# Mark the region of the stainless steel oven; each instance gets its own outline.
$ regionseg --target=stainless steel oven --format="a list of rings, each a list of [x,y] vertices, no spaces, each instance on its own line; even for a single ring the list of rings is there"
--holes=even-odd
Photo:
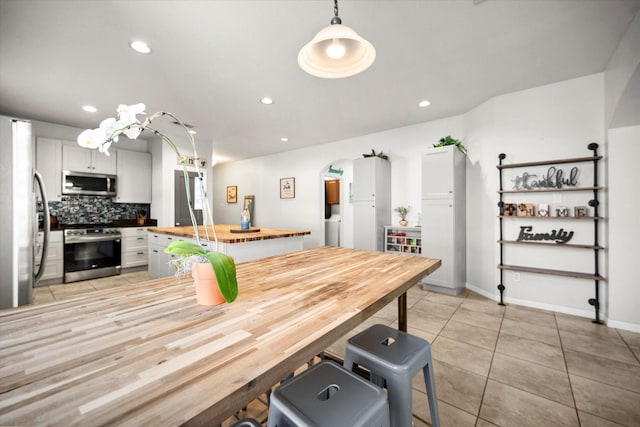
[[[64,231],[64,283],[120,274],[121,270],[121,234],[119,228],[107,226],[85,224],[77,226],[67,226]]]

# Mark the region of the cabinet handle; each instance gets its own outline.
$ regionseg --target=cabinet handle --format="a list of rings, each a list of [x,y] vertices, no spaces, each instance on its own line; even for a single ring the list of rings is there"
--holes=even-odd
[[[144,237],[138,237],[137,240],[144,240]]]
[[[153,252],[158,253],[158,250],[154,249],[153,248]]]
[[[137,252],[137,255],[142,255],[145,253],[143,252]]]

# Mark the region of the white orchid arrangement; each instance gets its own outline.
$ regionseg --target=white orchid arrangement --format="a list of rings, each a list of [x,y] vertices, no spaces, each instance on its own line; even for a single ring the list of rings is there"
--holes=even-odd
[[[203,205],[205,213],[204,217],[212,226],[208,228],[206,220],[204,229],[207,242],[209,239],[209,228],[213,231],[215,250],[209,253],[202,247],[199,230],[191,202],[188,173],[185,162],[181,162],[185,179],[186,195],[197,244],[183,241],[173,241],[164,252],[180,255],[185,262],[177,266],[178,273],[184,273],[190,271],[190,263],[199,260],[208,260],[214,270],[220,291],[226,302],[231,302],[236,299],[238,292],[235,263],[232,258],[218,251],[218,241],[212,216],[204,187],[203,175],[199,166],[199,162],[195,162],[196,173],[200,179],[195,180],[205,198]],[[195,142],[186,125],[170,112],[158,112],[146,117],[142,122],[138,119],[137,115],[145,115],[145,104],[139,103],[132,105],[119,105],[117,109],[118,119],[108,118],[102,121],[97,129],[86,129],[78,136],[77,141],[80,146],[91,149],[96,149],[108,156],[111,145],[118,141],[120,135],[124,134],[130,139],[137,139],[143,131],[148,130],[160,137],[173,149],[179,159],[184,159],[178,148],[172,140],[165,134],[152,127],[152,122],[157,118],[163,116],[169,116],[185,130],[194,153],[194,158],[198,158]]]

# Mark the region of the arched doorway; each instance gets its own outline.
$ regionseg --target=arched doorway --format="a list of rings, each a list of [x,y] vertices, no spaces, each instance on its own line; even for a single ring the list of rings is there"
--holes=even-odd
[[[352,232],[350,235],[352,216],[350,206],[350,190],[352,179],[352,160],[340,159],[332,162],[324,167],[320,172],[321,198],[320,202],[321,218],[322,223],[320,229],[323,231],[321,243],[330,246],[335,246],[352,247]]]

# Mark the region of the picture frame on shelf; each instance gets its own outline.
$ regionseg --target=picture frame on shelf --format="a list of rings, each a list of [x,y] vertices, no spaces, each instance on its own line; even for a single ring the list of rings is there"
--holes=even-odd
[[[504,203],[504,207],[503,214],[505,216],[516,216],[517,214],[517,205],[514,203]]]
[[[534,209],[533,204],[529,203],[519,203],[517,206],[517,216],[534,216]]]
[[[237,186],[227,186],[226,189],[226,195],[227,193],[226,199],[227,203],[237,203]]]
[[[288,199],[295,198],[295,177],[289,177],[287,178],[280,178],[280,199]]]
[[[548,217],[550,216],[549,205],[545,203],[540,203],[542,204],[538,204],[537,215],[537,216],[544,217]]]

